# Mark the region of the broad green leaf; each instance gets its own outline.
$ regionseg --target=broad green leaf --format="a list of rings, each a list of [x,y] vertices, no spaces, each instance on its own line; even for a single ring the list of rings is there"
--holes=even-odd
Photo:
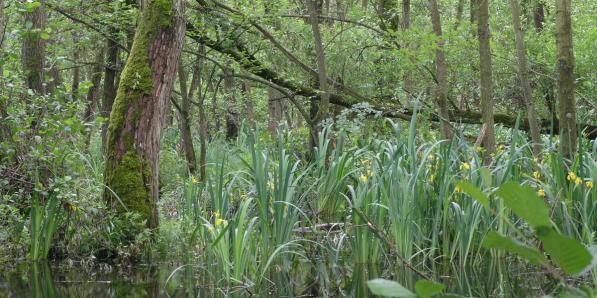
[[[48,33],[44,31],[43,30],[40,34],[40,38],[44,40],[48,40],[50,37]]]
[[[489,198],[480,190],[475,186],[469,182],[465,181],[460,181],[457,185],[461,190],[470,196],[481,204],[486,208],[489,208]]]
[[[396,282],[384,279],[374,279],[367,282],[370,291],[375,295],[386,297],[414,298],[418,297],[416,295]]]
[[[543,243],[544,250],[550,255],[554,263],[566,273],[571,275],[581,273],[590,266],[594,258],[586,247],[576,240],[560,234],[550,228],[541,228],[537,233],[539,238]]]
[[[497,195],[503,198],[505,205],[511,209],[519,217],[523,219],[528,223],[535,228],[544,227],[551,227],[551,222],[549,216],[549,209],[543,200],[541,200],[534,190],[528,186],[522,186],[515,182],[509,182],[498,188]]]
[[[482,245],[487,248],[499,249],[508,252],[513,253],[527,260],[533,264],[537,265],[541,264],[545,262],[545,258],[540,252],[533,248],[529,247],[510,238],[501,235],[496,232],[491,231],[487,235],[483,241]]]
[[[425,280],[418,280],[415,286],[415,291],[417,295],[421,298],[429,298],[434,296],[440,293],[445,289],[445,285],[431,281]]]

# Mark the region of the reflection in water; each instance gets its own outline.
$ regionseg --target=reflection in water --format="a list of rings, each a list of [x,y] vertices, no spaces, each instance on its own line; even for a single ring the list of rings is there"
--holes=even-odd
[[[5,270],[0,276],[0,297],[32,297],[36,298],[79,297],[196,297],[211,296],[207,287],[197,287],[195,273],[190,266],[170,278],[166,286],[167,277],[175,270],[170,266],[142,266],[135,268],[115,268],[111,270],[101,269],[85,270],[79,267],[50,266],[47,262],[20,264],[16,267]]]
[[[366,281],[380,277],[397,280],[409,288],[414,288],[414,284],[419,278],[405,267],[389,268],[372,264],[357,264],[339,267],[321,262],[295,264],[292,268],[276,270],[261,288],[251,288],[238,287],[226,289],[216,288],[221,280],[214,268],[159,263],[151,266],[137,265],[130,267],[117,266],[111,267],[106,265],[89,268],[82,266],[69,267],[40,263],[25,263],[0,271],[0,297],[42,297],[46,298],[63,297],[245,297],[251,295],[255,297],[335,297],[339,296],[356,297],[370,297]],[[550,290],[550,282],[545,280],[545,274],[528,274],[517,268],[503,268],[508,274],[499,274],[490,270],[491,266],[473,266],[465,268],[452,267],[453,276],[445,276],[438,281],[447,285],[448,292],[461,294],[470,297],[525,297],[537,292],[538,287]]]

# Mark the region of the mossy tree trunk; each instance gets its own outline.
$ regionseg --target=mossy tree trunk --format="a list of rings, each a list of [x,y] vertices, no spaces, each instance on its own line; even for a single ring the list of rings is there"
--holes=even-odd
[[[107,187],[104,193],[105,199],[120,212],[131,211],[141,215],[141,219],[147,221],[147,227],[157,228],[158,220],[156,203],[159,197],[158,178],[158,161],[161,134],[169,106],[176,71],[184,37],[185,23],[183,17],[183,5],[181,0],[144,0],[131,50],[120,80],[118,91],[112,108],[107,132],[106,163],[104,178]]]

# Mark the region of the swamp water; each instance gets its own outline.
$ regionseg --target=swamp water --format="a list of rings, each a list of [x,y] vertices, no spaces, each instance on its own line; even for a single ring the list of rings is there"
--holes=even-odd
[[[382,276],[389,278],[378,266],[355,266],[350,270],[350,276],[343,275],[346,271],[333,269],[321,264],[319,268],[298,268],[289,274],[280,272],[274,276],[269,287],[258,289],[254,287],[219,288],[214,285],[223,280],[213,276],[215,271],[196,267],[175,265],[171,263],[161,263],[149,265],[137,265],[129,267],[102,264],[89,267],[78,265],[62,265],[45,262],[15,264],[1,270],[0,279],[0,297],[45,297],[49,298],[64,297],[343,297],[370,297],[366,284],[368,280]],[[519,275],[506,279],[485,270],[470,270],[471,279],[468,272],[462,272],[462,276],[446,277],[444,281],[451,293],[458,293],[467,297],[524,297],[535,296],[542,292],[538,284],[546,285],[543,274]],[[399,278],[406,285],[417,280],[416,276],[410,275]]]

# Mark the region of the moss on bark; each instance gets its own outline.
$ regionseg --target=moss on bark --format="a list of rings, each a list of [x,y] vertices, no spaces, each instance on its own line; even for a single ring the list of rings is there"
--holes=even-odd
[[[159,33],[172,27],[174,14],[173,7],[173,0],[149,0],[141,14],[130,54],[122,73],[118,89],[110,115],[110,119],[107,131],[106,164],[104,179],[107,187],[111,189],[105,191],[104,198],[116,205],[118,211],[126,210],[138,213],[149,223],[155,203],[151,194],[151,179],[152,175],[151,162],[137,143],[136,134],[139,127],[139,119],[143,116],[144,100],[153,96],[152,62],[149,58],[150,51],[153,43]],[[116,200],[120,200],[127,209],[122,207]],[[118,198],[113,197],[115,193]]]

